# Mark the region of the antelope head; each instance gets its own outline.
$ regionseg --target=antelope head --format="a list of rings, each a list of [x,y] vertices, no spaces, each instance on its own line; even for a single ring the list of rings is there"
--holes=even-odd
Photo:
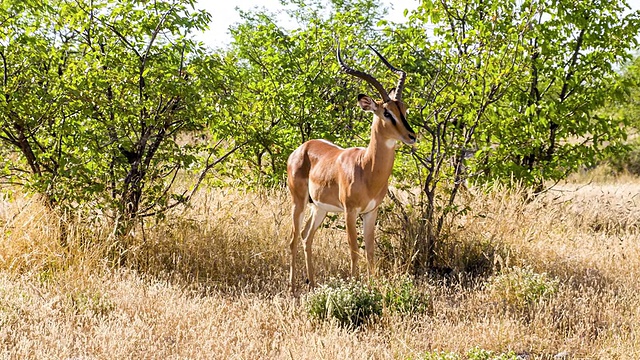
[[[372,46],[368,45],[370,49],[374,52],[391,71],[399,75],[399,78],[396,87],[387,92],[378,80],[371,75],[361,71],[353,69],[346,65],[341,58],[340,46],[338,43],[337,50],[337,58],[342,71],[349,74],[364,80],[375,88],[381,96],[382,100],[375,100],[367,95],[363,94],[358,95],[358,105],[364,110],[374,113],[374,126],[378,125],[382,127],[383,132],[388,138],[401,141],[409,146],[416,142],[416,135],[406,119],[406,114],[407,108],[405,104],[402,100],[402,92],[407,74],[402,70],[398,69],[393,66],[376,50]]]

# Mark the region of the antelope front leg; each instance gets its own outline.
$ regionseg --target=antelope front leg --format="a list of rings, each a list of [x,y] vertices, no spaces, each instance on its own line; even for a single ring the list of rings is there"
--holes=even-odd
[[[375,276],[375,259],[374,255],[375,245],[375,226],[377,215],[377,209],[369,212],[370,213],[363,214],[363,232],[365,247],[366,257],[368,265],[368,273],[370,277]]]
[[[351,267],[351,276],[355,278],[358,276],[358,271],[359,249],[357,241],[357,230],[356,226],[357,218],[357,213],[354,211],[346,211],[345,214],[346,226],[347,238],[350,249]]]

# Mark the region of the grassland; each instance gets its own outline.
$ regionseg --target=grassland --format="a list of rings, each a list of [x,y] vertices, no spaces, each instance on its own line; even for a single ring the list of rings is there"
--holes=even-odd
[[[618,178],[586,183],[580,179],[557,186],[546,194],[526,202],[524,192],[501,189],[474,192],[465,198],[472,210],[449,225],[447,236],[438,246],[438,264],[448,272],[429,274],[415,280],[416,287],[431,299],[430,310],[422,314],[401,314],[385,311],[380,319],[358,330],[344,329],[334,323],[312,321],[305,310],[305,298],[296,299],[289,295],[287,279],[288,273],[289,202],[284,189],[245,193],[227,189],[203,190],[192,207],[161,220],[148,220],[125,239],[116,239],[108,222],[86,222],[47,210],[36,197],[3,191],[0,207],[0,357],[10,359],[211,359],[419,359],[468,357],[474,349],[488,350],[497,356],[511,352],[523,358],[640,359],[640,179]],[[346,276],[349,268],[346,241],[339,216],[318,232],[315,247],[319,282]],[[379,217],[381,278],[392,279],[403,275],[401,258],[407,256],[401,243],[402,224],[392,208]],[[127,266],[119,266],[117,259],[123,248]]]

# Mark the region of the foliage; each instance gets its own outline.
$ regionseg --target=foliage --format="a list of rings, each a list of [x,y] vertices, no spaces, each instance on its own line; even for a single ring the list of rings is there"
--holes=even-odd
[[[627,152],[620,156],[613,156],[606,159],[607,162],[615,173],[624,173],[624,172],[638,176],[640,173],[640,138],[634,138],[627,144],[628,148]]]
[[[372,29],[384,11],[377,0],[336,0],[329,3],[318,1],[305,2],[289,1],[290,8],[286,14],[273,14],[259,10],[241,13],[243,22],[231,29],[233,40],[226,54],[226,88],[231,89],[220,109],[228,126],[240,130],[235,134],[236,140],[248,144],[239,153],[241,161],[232,169],[227,169],[233,176],[250,185],[257,183],[273,184],[284,179],[285,165],[288,155],[303,142],[313,138],[324,138],[345,146],[362,145],[360,135],[368,132],[371,118],[355,105],[360,85],[352,78],[340,74],[335,55],[335,42],[338,37],[345,48],[345,56],[363,55],[366,50],[365,43],[378,43],[379,34]],[[292,29],[276,24],[276,18],[284,18],[298,26]],[[247,171],[255,176],[246,178]]]
[[[125,224],[134,217],[154,215],[187,200],[194,189],[175,190],[173,184],[181,171],[198,169],[209,170],[217,160],[216,147],[188,139],[194,132],[217,144],[216,134],[206,135],[206,123],[212,121],[212,105],[205,100],[213,94],[202,89],[213,90],[216,79],[203,71],[204,67],[217,65],[205,53],[203,47],[192,39],[193,32],[203,30],[211,18],[208,13],[193,10],[194,0],[166,1],[83,1],[52,0],[45,2],[3,2],[0,14],[0,53],[3,76],[0,103],[0,141],[13,151],[1,173],[9,182],[23,185],[45,195],[50,204],[75,209],[87,204],[92,211],[107,210],[118,223]]]
[[[368,284],[358,281],[333,280],[327,284],[322,286],[307,296],[306,303],[307,311],[311,317],[320,320],[336,320],[341,327],[356,328],[382,314],[383,310],[393,313],[397,313],[405,315],[419,315],[431,311],[432,301],[429,295],[418,289],[410,279],[405,277],[394,280]]]
[[[76,314],[90,317],[105,318],[115,310],[116,304],[103,294],[97,293],[92,293],[86,290],[78,290],[75,292],[68,294],[68,299],[66,299],[70,304],[70,308],[72,308]]]
[[[434,80],[420,84],[418,90],[424,102],[420,123],[428,135],[425,150],[435,163],[444,157],[464,158],[466,151],[472,150],[473,158],[466,163],[474,181],[516,177],[536,186],[547,179],[557,180],[581,165],[588,164],[617,149],[618,142],[624,138],[624,132],[612,119],[597,112],[607,101],[623,95],[624,83],[613,66],[630,59],[640,22],[639,13],[622,14],[627,5],[623,2],[573,2],[530,1],[522,3],[513,1],[439,3],[427,1],[412,15],[410,25],[398,38],[410,54],[407,58],[416,58],[426,51],[418,45],[424,44],[433,55],[428,58],[421,75]],[[415,28],[430,22],[437,24],[433,32],[443,40],[426,43],[426,30],[416,35]],[[458,172],[456,179],[465,175]],[[451,148],[447,152],[439,147]]]
[[[249,145],[242,154],[261,175],[260,179],[282,179],[286,158],[293,148],[312,137],[326,138],[348,147],[368,127],[351,125],[369,123],[347,100],[355,91],[335,77],[337,69],[333,56],[333,37],[338,37],[349,45],[373,42],[394,64],[410,73],[404,97],[412,109],[408,120],[421,128],[422,140],[412,151],[413,159],[397,166],[396,174],[409,189],[419,185],[422,190],[416,206],[423,220],[406,241],[415,245],[413,269],[418,274],[433,266],[437,240],[445,236],[445,226],[469,209],[455,199],[468,184],[516,180],[541,190],[544,181],[561,179],[581,166],[588,166],[607,156],[614,156],[624,149],[626,118],[613,118],[598,111],[608,100],[622,97],[627,83],[615,70],[615,65],[629,59],[640,24],[639,13],[623,14],[626,4],[622,1],[603,3],[541,0],[525,1],[424,1],[404,24],[391,24],[382,20],[374,25],[385,26],[383,36],[371,30],[379,14],[375,3],[363,1],[345,2],[333,1],[324,9],[322,3],[288,3],[295,8],[288,13],[301,27],[290,31],[276,24],[275,16],[262,12],[244,14],[245,22],[233,29],[234,41],[231,49],[242,86],[229,86],[244,89],[234,100],[228,115],[239,118],[234,126],[241,127]]]
[[[504,302],[507,307],[516,310],[525,310],[543,301],[548,299],[558,291],[559,281],[550,277],[546,273],[538,274],[528,267],[522,268],[518,267],[514,267],[490,279],[488,287],[494,296]]]
[[[334,280],[333,282],[322,286],[307,296],[306,301],[307,311],[312,318],[319,320],[335,320],[340,326],[352,329],[357,328],[373,318],[382,314],[382,295],[376,288],[358,281],[354,281]]]
[[[458,360],[462,359],[473,360],[517,360],[518,356],[513,352],[497,354],[495,352],[483,349],[477,347],[468,351],[465,357],[462,357],[454,353],[444,352],[431,352],[424,355],[423,360]]]
[[[469,209],[455,200],[468,184],[517,180],[541,191],[544,181],[561,179],[582,165],[590,165],[608,155],[618,153],[626,136],[623,119],[615,119],[597,112],[609,100],[624,94],[625,83],[615,70],[615,65],[629,59],[640,24],[640,15],[636,12],[624,16],[625,2],[544,1],[502,1],[424,1],[405,24],[388,27],[387,33],[391,39],[385,52],[398,55],[392,60],[411,73],[407,89],[419,112],[412,119],[422,130],[423,139],[414,151],[414,164],[406,162],[401,171],[411,180],[409,187],[419,184],[423,194],[417,205],[423,215],[417,242],[409,239],[416,244],[414,270],[419,273],[433,266],[437,240],[441,238],[452,218],[465,213]]]
[[[624,64],[621,70],[623,84],[624,96],[618,98],[612,99],[605,106],[602,110],[606,114],[608,114],[616,118],[625,120],[635,133],[640,129],[640,100],[638,100],[640,95],[640,58],[636,52],[636,57]]]
[[[432,305],[432,300],[430,296],[417,288],[410,278],[406,277],[398,279],[384,282],[380,285],[382,295],[382,299],[384,308],[391,312],[395,312],[408,315],[423,314],[431,311]]]
[[[424,355],[421,359],[428,360],[459,360],[460,358],[457,354],[448,352],[435,351],[433,352],[429,352],[425,354]]]
[[[599,112],[604,104],[631,95],[636,65],[629,65],[629,76],[621,77],[616,67],[629,59],[640,24],[638,12],[625,13],[626,2],[553,0],[423,1],[402,25],[384,21],[385,8],[377,0],[283,1],[287,11],[277,15],[262,9],[241,13],[242,21],[231,29],[233,43],[212,53],[193,40],[193,33],[205,29],[211,15],[194,9],[195,0],[82,0],[48,0],[43,2],[8,0],[0,4],[0,143],[0,154],[6,161],[0,165],[0,181],[18,184],[45,196],[52,206],[105,214],[117,223],[117,233],[124,234],[134,219],[162,214],[171,207],[187,203],[209,170],[227,158],[233,159],[219,173],[242,185],[279,184],[284,178],[286,159],[293,149],[310,138],[324,138],[345,146],[364,145],[371,118],[353,104],[363,84],[339,73],[334,54],[336,38],[343,42],[345,59],[389,84],[396,80],[364,46],[372,43],[393,63],[409,73],[403,97],[410,108],[408,120],[422,136],[415,149],[401,148],[395,172],[402,185],[421,191],[411,205],[418,221],[406,235],[415,274],[433,267],[438,245],[454,218],[470,210],[458,197],[469,184],[498,182],[513,179],[541,190],[546,180],[557,181],[581,166],[589,166],[622,150],[631,111]],[[175,182],[184,176],[186,180],[179,190]]]
[[[474,348],[467,353],[467,359],[472,360],[517,360],[518,356],[513,352],[504,353],[500,354],[496,354],[495,352],[486,350],[479,348]]]
[[[626,122],[630,135],[627,145],[627,151],[621,155],[608,156],[605,161],[612,166],[613,170],[618,173],[625,172],[636,175],[640,175],[640,140],[638,137],[638,130],[640,130],[640,104],[638,101],[640,93],[640,57],[636,56],[633,60],[624,65],[622,69],[622,76],[625,93],[622,97],[609,101],[601,111],[603,113]]]

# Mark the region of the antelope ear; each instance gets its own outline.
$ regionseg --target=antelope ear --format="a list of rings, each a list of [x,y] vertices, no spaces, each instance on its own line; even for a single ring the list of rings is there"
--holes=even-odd
[[[388,92],[388,94],[390,98],[395,100],[396,98],[396,89],[395,87],[391,89]]]
[[[358,105],[365,111],[369,111],[374,112],[377,108],[377,104],[373,99],[366,95],[362,94],[361,94],[359,95],[358,96]]]

